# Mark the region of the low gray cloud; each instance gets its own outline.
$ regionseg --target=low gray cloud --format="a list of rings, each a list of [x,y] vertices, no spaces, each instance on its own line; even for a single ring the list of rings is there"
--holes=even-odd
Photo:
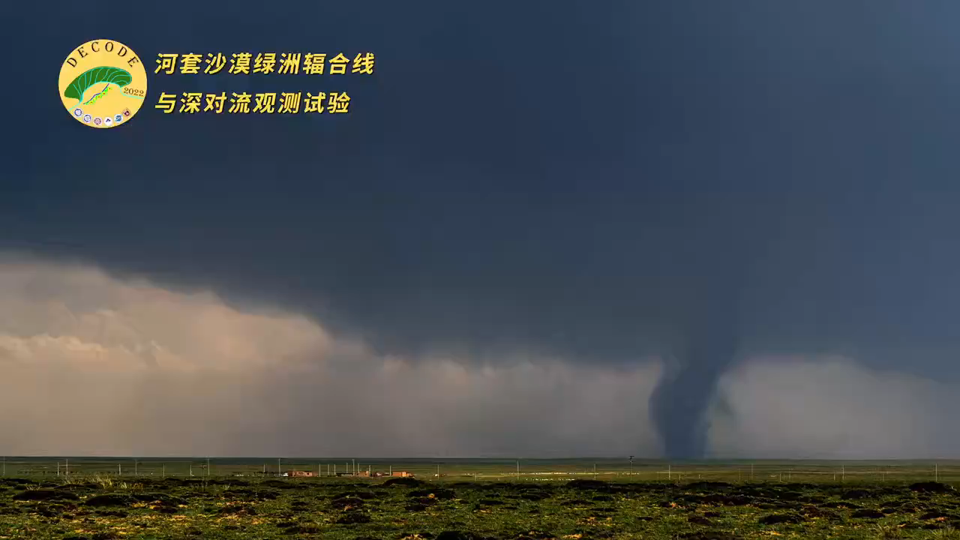
[[[649,400],[664,370],[658,358],[639,358],[634,363],[592,365],[557,357],[515,353],[493,362],[454,356],[411,357],[378,353],[361,341],[337,335],[309,317],[276,309],[237,309],[209,291],[177,292],[143,280],[117,278],[93,266],[7,256],[0,265],[0,362],[4,375],[0,380],[0,428],[8,435],[0,443],[0,454],[80,455],[461,456],[660,456],[664,450],[650,417]],[[957,443],[957,424],[948,411],[960,404],[956,385],[896,372],[878,372],[845,357],[749,358],[722,378],[709,417],[708,454],[716,456],[793,457],[931,457],[947,455]]]
[[[518,355],[506,362],[489,365],[463,358],[439,357],[411,358],[378,354],[362,343],[331,335],[321,324],[299,315],[280,311],[246,312],[233,309],[211,292],[185,293],[170,291],[143,281],[121,281],[91,266],[10,260],[0,265],[0,359],[5,375],[0,382],[0,407],[17,413],[0,417],[0,426],[7,434],[0,452],[7,454],[273,455],[417,455],[592,455],[657,453],[658,442],[647,420],[647,398],[658,377],[659,366],[654,360],[614,369],[595,369],[554,358]]]
[[[844,356],[800,357],[756,357],[722,378],[718,390],[719,396],[710,432],[713,456],[745,456],[777,458],[870,459],[901,458],[956,458],[960,437],[960,422],[954,412],[960,408],[960,385],[951,381],[942,381],[895,371],[879,371]]]

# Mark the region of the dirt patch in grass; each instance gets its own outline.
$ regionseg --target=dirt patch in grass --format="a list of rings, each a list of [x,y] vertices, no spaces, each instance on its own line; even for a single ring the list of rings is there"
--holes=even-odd
[[[92,507],[130,506],[137,501],[132,496],[121,494],[103,494],[91,497],[84,502],[84,506]]]
[[[259,500],[275,500],[281,496],[281,492],[276,490],[268,489],[267,490],[259,489],[242,488],[228,492],[227,496],[234,499]]]
[[[141,494],[135,494],[131,496],[138,502],[151,503],[174,507],[180,505],[184,505],[189,504],[187,500],[181,497],[160,493],[145,493]]]
[[[381,498],[385,495],[381,490],[381,492],[365,491],[356,491],[352,492],[348,492],[343,494],[344,497],[353,497],[365,500],[369,500]]]
[[[419,498],[424,497],[433,498],[441,500],[449,500],[455,498],[456,495],[454,491],[441,488],[436,488],[432,489],[420,489],[409,492],[408,496],[412,498]]]
[[[218,515],[231,515],[250,516],[255,515],[258,513],[255,508],[247,505],[229,505],[220,508],[217,512]]]
[[[873,498],[875,494],[865,490],[860,489],[856,490],[850,490],[843,493],[842,498],[845,499],[855,500],[862,499]]]
[[[282,529],[285,534],[293,535],[298,534],[318,534],[321,529],[318,525],[311,523],[289,523],[282,527]]]
[[[301,484],[293,482],[274,479],[265,481],[260,484],[261,486],[266,487],[283,490],[294,490],[299,489],[303,486]]]
[[[924,493],[941,494],[954,493],[955,491],[953,487],[949,485],[937,482],[920,482],[909,485],[909,489],[914,492]]]
[[[678,536],[683,540],[740,540],[740,537],[727,532],[719,531],[700,531],[702,532],[685,533]]]
[[[834,511],[813,506],[806,506],[801,509],[801,513],[808,518],[819,518],[823,519],[836,520],[840,519],[840,515]]]
[[[804,522],[805,520],[803,516],[796,514],[772,514],[761,517],[757,522],[763,525],[792,524],[798,524]]]
[[[925,513],[917,518],[920,520],[929,520],[933,519],[937,520],[960,519],[960,517],[934,510],[929,512]]]
[[[101,517],[108,517],[125,518],[129,515],[128,512],[121,510],[99,510],[94,514]]]
[[[354,508],[362,508],[365,504],[363,499],[352,497],[341,497],[331,501],[331,506],[336,509],[343,510]]]
[[[371,521],[371,517],[365,513],[359,512],[347,512],[337,518],[336,523],[339,524],[345,524],[350,525],[368,523]]]
[[[851,516],[852,518],[863,519],[881,519],[885,517],[884,513],[878,510],[874,509],[861,509],[852,513]]]
[[[695,515],[688,517],[688,522],[695,525],[706,526],[712,526],[713,522],[708,518],[704,516],[700,515]]]
[[[522,500],[531,501],[539,501],[547,499],[553,496],[549,493],[541,491],[526,491],[521,493],[519,498]]]
[[[821,508],[840,509],[859,509],[863,507],[858,504],[847,501],[835,501],[833,502],[828,502],[817,505]]]
[[[383,482],[382,486],[413,487],[418,487],[426,484],[425,482],[418,480],[414,478],[404,477],[400,477],[398,478],[390,478]]]
[[[725,482],[697,481],[699,482],[693,482],[684,486],[684,489],[691,491],[719,491],[728,490],[736,487],[732,484]]]
[[[34,490],[28,490],[20,492],[14,495],[12,499],[16,501],[43,501],[66,500],[78,501],[80,497],[73,493],[51,489],[38,489]]]
[[[608,488],[609,484],[606,482],[597,480],[581,479],[576,479],[568,482],[566,486],[573,489],[586,490],[602,490]]]

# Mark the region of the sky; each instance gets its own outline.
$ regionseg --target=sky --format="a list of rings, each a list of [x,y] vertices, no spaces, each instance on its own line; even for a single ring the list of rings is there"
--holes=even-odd
[[[49,4],[11,7],[4,37],[10,68],[42,87],[25,93],[9,85],[6,173],[0,177],[0,357],[16,375],[0,379],[0,405],[35,402],[22,417],[0,419],[17,436],[0,442],[0,452],[276,455],[581,455],[849,457],[956,457],[958,420],[943,412],[957,405],[958,365],[957,202],[960,66],[955,3],[698,1],[557,2],[548,9],[497,2],[452,5],[440,2],[289,3],[279,10],[243,0],[226,7]],[[76,45],[104,36],[132,46],[151,68],[158,52],[374,51],[375,74],[311,87],[301,78],[162,77],[149,69],[148,103],[128,126],[93,131],[70,119],[51,90],[61,62]],[[160,91],[339,91],[352,96],[351,113],[334,117],[181,117],[150,109]]]

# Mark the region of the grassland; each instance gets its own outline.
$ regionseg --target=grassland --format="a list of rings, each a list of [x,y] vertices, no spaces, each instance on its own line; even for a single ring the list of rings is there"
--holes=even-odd
[[[798,462],[667,464],[598,462],[595,476],[590,461],[570,461],[564,472],[562,462],[521,463],[520,475],[511,461],[480,463],[440,464],[441,475],[422,479],[288,478],[256,476],[265,466],[248,461],[212,464],[209,476],[172,476],[183,471],[167,462],[155,471],[156,462],[135,463],[126,474],[111,474],[106,462],[74,460],[70,477],[62,463],[60,477],[35,462],[21,460],[7,470],[8,476],[0,479],[0,538],[112,539],[298,538],[422,540],[504,539],[720,539],[788,537],[805,539],[918,538],[960,538],[960,495],[951,484],[957,468],[936,466],[941,482],[934,482],[927,464],[846,464]],[[425,461],[396,462],[392,469],[419,469],[421,478],[436,473],[436,463]],[[288,468],[327,471],[321,462],[281,464]],[[187,464],[187,472],[207,473],[205,459]]]

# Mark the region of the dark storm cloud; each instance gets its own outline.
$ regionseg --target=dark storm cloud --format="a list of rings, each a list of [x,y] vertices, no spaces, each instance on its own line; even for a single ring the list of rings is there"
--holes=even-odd
[[[324,84],[351,92],[353,113],[341,118],[179,118],[145,108],[129,126],[95,134],[71,121],[45,91],[21,94],[6,119],[19,133],[7,141],[12,163],[0,184],[0,245],[93,259],[114,270],[142,273],[172,286],[212,286],[235,301],[278,302],[313,314],[385,351],[468,350],[475,359],[518,348],[555,352],[583,362],[623,362],[651,352],[676,354],[679,370],[658,392],[661,433],[681,454],[694,451],[708,397],[739,349],[785,351],[851,350],[879,366],[954,376],[946,352],[955,347],[960,288],[955,285],[958,175],[957,38],[948,24],[959,8],[949,3],[673,2],[553,3],[549,9],[507,4],[302,4],[279,10],[241,1],[226,11],[197,7],[115,11],[99,6],[15,7],[11,18],[24,23],[5,39],[33,44],[10,68],[38,81],[48,80],[71,47],[97,35],[111,35],[135,48],[150,66],[157,52],[370,50],[378,54],[377,75]],[[299,79],[248,82],[151,76],[150,91],[318,91]]]

